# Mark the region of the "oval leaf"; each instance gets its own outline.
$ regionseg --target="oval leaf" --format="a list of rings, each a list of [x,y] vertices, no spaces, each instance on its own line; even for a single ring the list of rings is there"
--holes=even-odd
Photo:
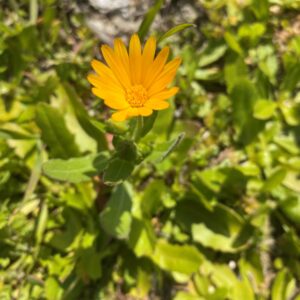
[[[64,119],[61,113],[56,109],[45,103],[40,103],[37,107],[36,116],[36,120],[37,124],[41,130],[41,137],[43,141],[49,146],[51,152],[54,157],[68,159],[66,158],[73,157],[81,155],[75,142],[74,137],[70,132],[66,126]]]
[[[272,117],[275,111],[277,106],[276,103],[268,100],[259,100],[255,103],[254,108],[254,112],[253,116],[257,119],[264,120],[268,119]]]
[[[124,180],[131,174],[134,168],[134,163],[118,158],[116,158],[109,163],[107,168],[104,173],[103,179],[106,184],[114,184]]]
[[[89,181],[91,177],[103,171],[107,165],[108,161],[108,155],[104,152],[97,155],[90,155],[85,157],[75,158],[69,160],[55,159],[48,161],[43,164],[43,170],[46,175],[52,178],[57,180],[66,181],[74,183]]]
[[[202,256],[195,247],[188,245],[173,245],[166,242],[162,240],[159,240],[156,245],[153,257],[152,258],[156,264],[163,269],[167,271],[185,274],[189,275],[196,271],[203,260]]]
[[[100,220],[102,225],[106,232],[115,237],[121,239],[123,239],[127,237],[130,231],[132,217],[131,216],[132,197],[131,192],[131,186],[127,183],[123,183],[117,186],[116,186],[105,208],[100,215]]]

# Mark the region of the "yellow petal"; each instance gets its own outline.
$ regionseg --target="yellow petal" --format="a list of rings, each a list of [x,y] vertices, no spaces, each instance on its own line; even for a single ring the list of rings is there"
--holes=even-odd
[[[119,93],[108,90],[95,88],[92,88],[92,93],[96,96],[106,101],[113,100],[111,101],[118,102],[120,106],[124,107],[128,104],[125,98],[125,96]]]
[[[99,83],[100,81],[100,77],[94,74],[89,74],[87,78],[87,79],[92,85],[96,86],[98,82]]]
[[[146,73],[149,68],[153,62],[155,54],[156,46],[156,41],[155,37],[151,36],[147,41],[144,47],[144,49],[142,55],[142,76],[141,81],[144,82],[146,75]]]
[[[132,84],[139,84],[141,81],[141,70],[142,62],[141,47],[140,40],[137,34],[133,34],[130,40],[129,49],[129,56],[130,68],[131,78]]]
[[[152,100],[164,100],[169,98],[176,94],[179,90],[179,88],[177,87],[172,87],[172,88],[165,90],[164,90],[161,92],[155,94],[151,96],[151,98],[147,101]]]
[[[156,77],[160,74],[163,69],[168,57],[169,53],[169,47],[164,47],[159,53],[149,68],[147,72],[146,70],[146,75],[144,79],[143,85],[145,88],[149,88]]]
[[[128,117],[128,109],[124,109],[126,110],[123,110],[116,112],[112,114],[112,119],[115,121],[123,121],[127,119]]]
[[[121,93],[125,91],[123,89],[122,87],[119,83],[115,83],[115,82],[105,77],[99,77],[98,75],[94,74],[89,74],[87,78],[90,83],[94,86],[100,89],[105,88],[103,89],[108,89],[113,91]]]
[[[92,67],[97,74],[102,78],[104,79],[105,78],[109,80],[114,82],[116,84],[120,85],[120,84],[114,74],[111,69],[101,62],[97,60],[93,59],[91,63]]]
[[[126,102],[115,99],[105,99],[104,101],[105,105],[113,109],[120,110],[125,109],[129,107],[129,104]]]
[[[128,53],[126,47],[121,39],[118,38],[114,40],[114,50],[115,54],[118,58],[128,77],[130,76],[129,62],[129,58]]]
[[[139,115],[138,108],[132,107],[128,109],[128,117],[134,117]]]
[[[148,116],[152,114],[152,109],[148,107],[139,107],[138,109],[139,115],[144,116]]]
[[[113,51],[109,46],[105,45],[104,44],[101,48],[102,53],[104,58],[108,65],[111,69],[118,80],[125,88],[129,88],[131,84],[128,75],[123,68],[120,67],[120,61],[118,57],[116,57]]]
[[[168,102],[164,101],[157,100],[153,99],[154,100],[148,100],[145,104],[145,106],[154,110],[162,110],[167,108],[171,105]]]
[[[164,69],[162,73],[156,78],[154,83],[153,83],[149,89],[149,95],[150,97],[166,88],[166,86],[170,84],[174,78],[176,74],[176,72],[181,62],[181,58],[176,58],[167,64]]]

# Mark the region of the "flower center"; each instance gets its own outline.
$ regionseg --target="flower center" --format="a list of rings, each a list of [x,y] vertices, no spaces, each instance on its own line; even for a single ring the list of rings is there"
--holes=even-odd
[[[148,94],[145,88],[141,85],[134,85],[127,89],[126,92],[126,99],[128,103],[129,103],[131,107],[142,107],[148,98]]]

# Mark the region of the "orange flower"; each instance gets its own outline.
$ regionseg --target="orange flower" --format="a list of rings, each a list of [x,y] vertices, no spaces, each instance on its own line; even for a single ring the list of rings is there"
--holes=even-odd
[[[129,49],[129,54],[122,40],[118,38],[114,40],[114,50],[107,45],[104,45],[100,48],[107,65],[97,60],[93,60],[91,64],[96,73],[88,75],[88,81],[94,86],[92,89],[93,94],[102,99],[107,106],[118,111],[112,114],[112,119],[116,121],[123,121],[134,116],[148,116],[152,114],[153,110],[162,110],[169,107],[169,103],[164,101],[178,92],[178,87],[167,88],[172,81],[181,62],[181,58],[176,58],[166,64],[169,53],[169,47],[164,47],[155,58],[156,44],[156,40],[153,36],[148,39],[142,52],[140,40],[137,34],[133,34],[130,40]]]

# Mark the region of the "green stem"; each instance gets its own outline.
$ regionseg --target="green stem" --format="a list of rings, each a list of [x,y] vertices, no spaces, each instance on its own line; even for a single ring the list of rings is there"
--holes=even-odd
[[[32,24],[36,23],[38,16],[38,0],[31,0],[30,3],[30,21]]]
[[[137,119],[136,126],[135,124],[135,129],[133,135],[133,139],[136,143],[140,139],[140,135],[141,135],[144,124],[144,121],[142,116],[138,116]]]

